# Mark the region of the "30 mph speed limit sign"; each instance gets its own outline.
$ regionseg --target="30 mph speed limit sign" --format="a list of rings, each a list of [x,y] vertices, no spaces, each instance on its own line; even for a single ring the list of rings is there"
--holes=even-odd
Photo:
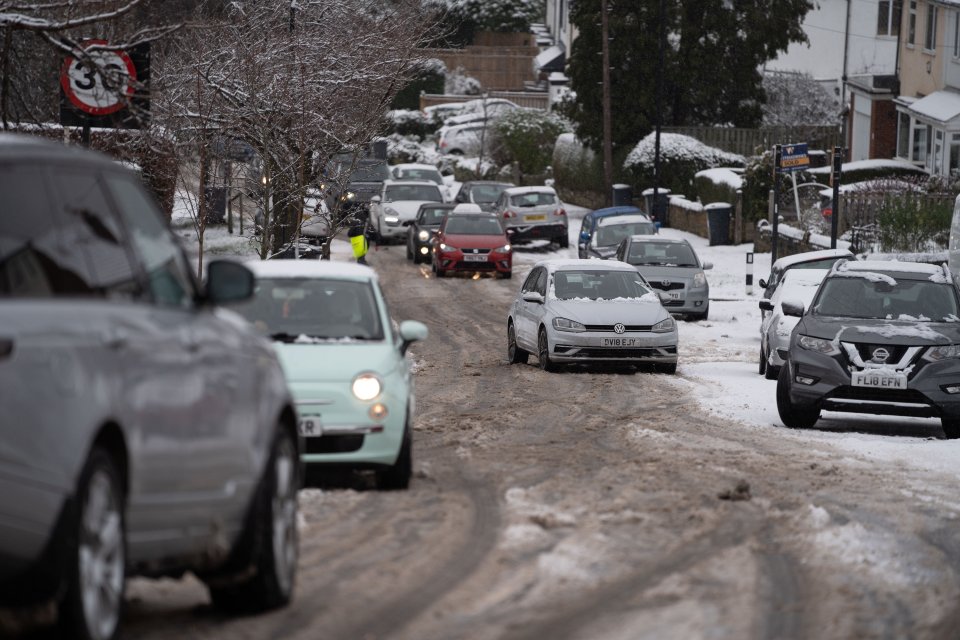
[[[123,50],[111,50],[99,49],[89,53],[89,58],[96,64],[91,64],[89,60],[72,57],[66,57],[61,70],[61,85],[67,99],[78,110],[91,116],[100,116],[112,114],[126,107],[128,99],[134,96],[134,85],[137,79],[137,69],[131,57]],[[104,40],[88,40],[81,45],[86,49],[98,45],[108,45]],[[103,73],[108,75],[109,80],[105,83]]]

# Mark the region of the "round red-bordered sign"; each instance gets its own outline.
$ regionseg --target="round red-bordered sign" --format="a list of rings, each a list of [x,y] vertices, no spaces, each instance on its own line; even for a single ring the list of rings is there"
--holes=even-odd
[[[106,88],[99,73],[89,69],[85,62],[71,56],[65,59],[61,71],[61,86],[68,100],[79,110],[87,114],[99,116],[112,114],[126,107],[127,103],[122,96]],[[122,93],[128,98],[134,95],[134,84],[137,78],[136,67],[128,54],[121,50],[102,50],[90,54],[105,68],[114,68],[127,75],[129,79]],[[81,43],[84,48],[94,45],[108,45],[105,40],[88,40]]]

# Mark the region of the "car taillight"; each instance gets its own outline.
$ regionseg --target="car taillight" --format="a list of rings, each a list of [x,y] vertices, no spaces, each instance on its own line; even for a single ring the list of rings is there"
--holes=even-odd
[[[506,218],[504,219],[517,217],[517,213],[508,210],[504,212],[503,217]]]
[[[565,210],[561,208],[559,208],[554,211],[554,215],[557,216],[565,216],[566,214]]]

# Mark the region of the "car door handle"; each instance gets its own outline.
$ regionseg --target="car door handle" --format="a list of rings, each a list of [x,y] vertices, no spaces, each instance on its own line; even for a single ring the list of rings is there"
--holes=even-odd
[[[14,343],[13,339],[5,338],[0,338],[0,360],[8,357],[13,353]]]
[[[196,352],[199,348],[199,341],[193,332],[188,330],[182,330],[180,333],[180,344],[187,352],[192,353]]]
[[[108,329],[103,331],[101,337],[101,341],[103,345],[111,349],[121,349],[126,347],[129,342],[129,336],[128,332],[122,329]]]

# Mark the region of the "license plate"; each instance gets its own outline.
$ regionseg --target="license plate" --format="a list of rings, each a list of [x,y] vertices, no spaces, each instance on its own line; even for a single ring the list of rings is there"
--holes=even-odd
[[[316,437],[322,435],[322,429],[321,418],[318,414],[314,416],[307,416],[301,417],[298,421],[298,429],[301,436],[308,437]]]
[[[677,300],[681,299],[681,292],[669,291],[668,290],[667,295],[670,299]]]
[[[485,254],[464,254],[464,262],[487,262],[489,257]]]
[[[524,216],[524,222],[531,222],[542,221],[546,220],[546,215],[542,214],[537,215],[528,215]]]
[[[867,371],[852,372],[852,385],[860,387],[897,389],[907,389],[907,379],[906,374],[899,373],[893,374],[884,373],[884,374]]]
[[[602,338],[602,346],[607,347],[631,347],[635,346],[639,343],[636,338]]]

